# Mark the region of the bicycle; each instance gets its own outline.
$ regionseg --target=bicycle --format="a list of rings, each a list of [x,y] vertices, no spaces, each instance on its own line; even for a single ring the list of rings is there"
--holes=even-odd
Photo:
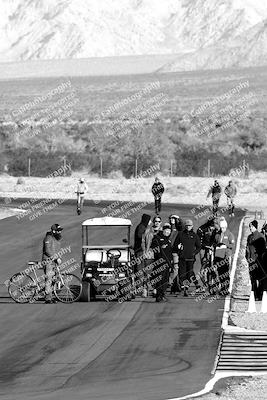
[[[80,196],[85,194],[80,192],[79,192],[75,192],[77,193],[77,213],[79,216],[82,212],[83,205],[82,196]]]
[[[219,280],[218,274],[216,268],[214,264],[214,248],[211,246],[204,246],[205,252],[203,257],[201,260],[201,262],[200,277],[204,285],[208,290],[210,294],[215,294],[216,290],[216,286],[218,286]]]
[[[40,282],[40,277],[37,276],[37,271],[43,269],[42,263],[35,261],[28,262],[28,264],[34,276],[32,276],[23,272],[18,272],[11,277],[8,284],[8,292],[10,296],[15,302],[24,304],[45,298],[45,274],[42,275],[42,282]],[[56,298],[63,303],[72,303],[80,299],[82,291],[82,281],[75,275],[68,273],[61,272],[59,266],[55,264],[55,274],[52,278],[52,290]]]

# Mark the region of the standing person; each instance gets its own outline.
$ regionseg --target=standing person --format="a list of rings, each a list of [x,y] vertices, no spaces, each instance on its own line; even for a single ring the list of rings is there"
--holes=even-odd
[[[249,227],[251,234],[247,237],[246,254],[246,258],[248,263],[249,269],[250,278],[253,292],[256,300],[262,300],[262,282],[261,280],[264,275],[264,268],[262,265],[262,261],[266,248],[265,240],[263,234],[258,231],[258,220],[254,220],[250,222]]]
[[[143,291],[143,297],[146,297],[148,295],[149,287],[150,268],[149,267],[154,261],[154,253],[152,247],[152,243],[153,239],[157,234],[161,234],[162,230],[161,225],[162,221],[160,216],[157,216],[153,218],[153,224],[148,226],[142,238],[142,248],[144,256],[144,275],[146,279],[147,284]],[[156,294],[156,290],[155,288],[153,292],[155,296]]]
[[[175,294],[176,293],[181,292],[181,290],[179,282],[178,272],[179,268],[178,263],[179,259],[177,251],[176,253],[173,253],[173,271],[170,275],[171,294]],[[172,248],[173,248],[175,240],[179,232],[183,230],[183,223],[181,219],[178,215],[173,214],[169,216],[169,220],[171,227],[171,233],[170,237]]]
[[[83,178],[80,178],[79,183],[78,183],[76,191],[77,195],[77,213],[80,214],[84,203],[84,197],[85,195],[88,191],[88,187]]]
[[[193,224],[192,220],[185,220],[185,228],[183,231],[179,232],[175,240],[173,248],[173,253],[177,252],[179,257],[179,278],[181,285],[181,287],[184,291],[184,296],[188,296],[188,291],[190,284],[191,279],[196,287],[197,291],[201,291],[201,286],[200,286],[193,270],[196,254],[198,254],[201,248],[201,245],[199,237],[193,230]]]
[[[215,249],[214,260],[214,264],[218,275],[220,287],[219,293],[222,295],[226,295],[228,294],[230,279],[230,266],[235,242],[234,235],[229,231],[227,222],[224,219],[219,221],[220,230],[214,232],[214,240],[213,244]]]
[[[234,215],[234,207],[235,209],[234,201],[234,197],[235,197],[237,193],[237,189],[232,180],[230,180],[224,191],[225,194],[227,198],[227,206],[229,211],[229,215],[233,217]]]
[[[221,195],[222,189],[218,181],[216,180],[215,179],[213,186],[211,186],[208,193],[207,198],[208,199],[210,195],[212,195],[213,209],[213,214],[216,215],[217,215],[218,208],[219,206],[219,202]]]
[[[54,264],[59,265],[61,264],[61,260],[58,256],[61,246],[60,241],[62,236],[62,232],[63,228],[58,224],[53,224],[51,227],[51,231],[47,232],[43,241],[42,264],[44,269],[45,277],[45,303],[48,304],[55,303],[52,297],[52,278],[55,273],[54,268]]]
[[[168,286],[170,270],[172,270],[173,266],[172,248],[171,243],[170,237],[171,233],[171,228],[170,224],[166,223],[163,226],[162,234],[159,234],[154,237],[152,243],[152,249],[158,248],[160,250],[154,253],[155,262],[158,261],[154,267],[153,275],[153,279],[156,279],[156,302],[167,302],[166,291]]]
[[[141,221],[137,226],[135,230],[134,239],[134,249],[135,257],[138,262],[135,264],[135,268],[134,273],[138,273],[138,279],[137,279],[140,283],[140,287],[135,287],[136,292],[138,292],[142,291],[143,296],[145,287],[144,282],[144,271],[145,265],[144,261],[145,257],[144,244],[143,246],[144,240],[144,238],[148,227],[151,223],[151,219],[150,215],[146,214],[142,214]]]
[[[153,183],[152,188],[151,190],[155,200],[155,213],[158,215],[161,211],[161,199],[165,189],[164,188],[163,184],[160,182],[158,177],[156,177],[155,180],[154,185]]]

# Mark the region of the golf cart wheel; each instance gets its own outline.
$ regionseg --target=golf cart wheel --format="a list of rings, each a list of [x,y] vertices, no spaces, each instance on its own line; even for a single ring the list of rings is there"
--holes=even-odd
[[[92,300],[92,288],[90,282],[84,281],[82,281],[82,290],[80,298],[80,301],[85,302],[91,302]]]
[[[34,297],[37,288],[35,283],[33,279],[28,275],[26,275],[23,273],[16,273],[10,278],[8,286],[8,292],[11,298],[16,302],[21,304],[30,302]]]
[[[72,303],[76,301],[80,298],[82,291],[82,283],[80,279],[75,275],[71,274],[62,274],[62,283],[60,279],[55,283],[54,288],[54,293],[56,297],[60,302],[65,303]]]

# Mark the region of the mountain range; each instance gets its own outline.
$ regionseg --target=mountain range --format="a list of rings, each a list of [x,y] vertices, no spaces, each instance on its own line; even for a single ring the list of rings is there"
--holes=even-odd
[[[14,62],[30,60],[46,60],[71,59],[95,57],[109,57],[158,54],[176,54],[175,59],[168,62],[158,70],[162,72],[217,68],[237,67],[267,65],[267,0],[85,0],[0,0],[0,62]]]

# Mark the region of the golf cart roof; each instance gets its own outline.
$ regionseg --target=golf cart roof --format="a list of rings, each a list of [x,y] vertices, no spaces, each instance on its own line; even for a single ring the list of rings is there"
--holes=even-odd
[[[119,218],[107,217],[103,217],[101,218],[94,218],[85,220],[82,224],[82,226],[130,226],[132,225],[131,220],[127,219]]]

